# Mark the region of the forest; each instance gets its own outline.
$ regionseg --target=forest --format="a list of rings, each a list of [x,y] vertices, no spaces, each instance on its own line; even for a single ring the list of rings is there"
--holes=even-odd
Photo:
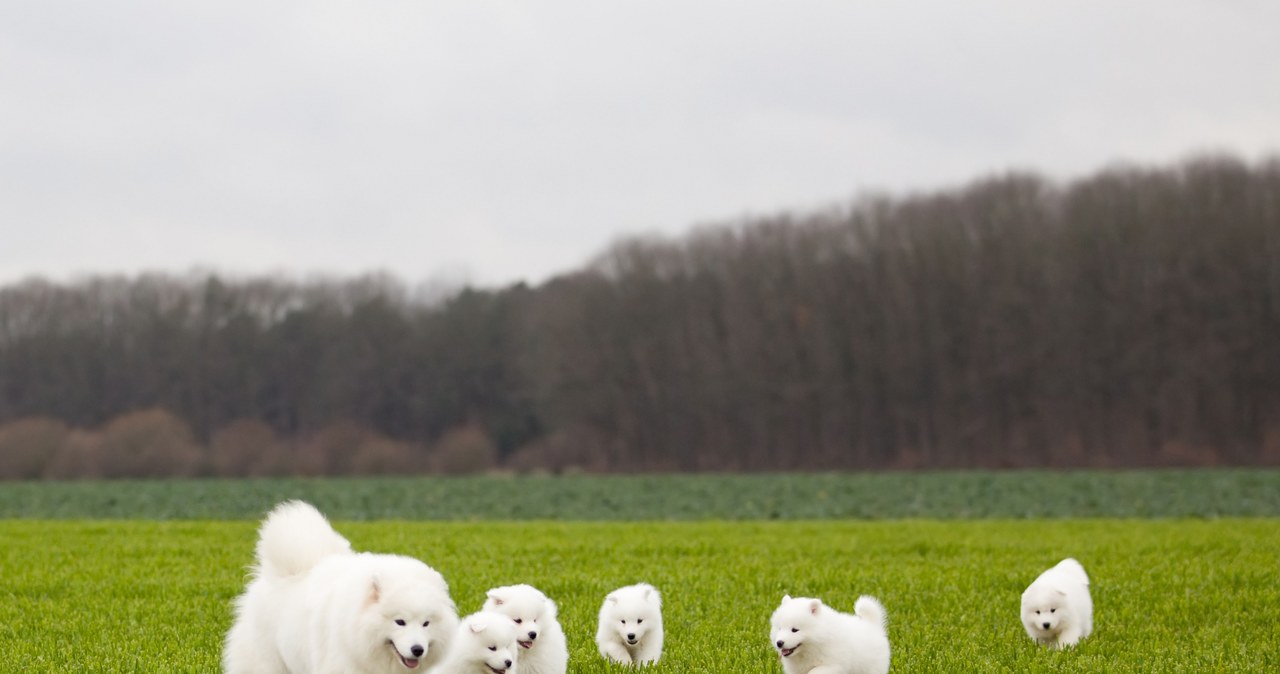
[[[1280,464],[1280,157],[1251,163],[1226,155],[1206,155],[1163,167],[1117,165],[1068,182],[1015,171],[932,192],[864,195],[830,207],[702,225],[679,237],[638,236],[617,241],[583,265],[539,284],[427,292],[386,274],[349,278],[231,277],[213,272],[84,277],[65,283],[33,278],[0,287],[0,477],[11,479],[516,472],[733,472],[1048,467],[1247,466]]]

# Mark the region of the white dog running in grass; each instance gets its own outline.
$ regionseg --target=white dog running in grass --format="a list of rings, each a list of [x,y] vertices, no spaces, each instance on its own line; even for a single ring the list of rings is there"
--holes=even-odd
[[[296,500],[279,504],[261,525],[253,578],[235,604],[236,620],[226,636],[222,665],[226,674],[421,674],[441,660],[457,624],[456,610],[443,576],[419,560],[399,555],[353,552],[348,541],[333,530],[323,515],[310,505]]]
[[[565,674],[567,670],[568,653],[565,635],[557,619],[557,608],[555,603],[539,590],[526,584],[494,588],[488,591],[483,610],[502,614],[510,617],[516,626],[518,647],[516,661],[519,674]]]
[[[515,666],[516,653],[517,627],[511,619],[502,614],[481,610],[464,618],[459,625],[445,660],[432,674],[515,674],[520,670]]]
[[[1029,637],[1040,644],[1057,648],[1073,646],[1092,632],[1093,607],[1089,589],[1089,579],[1082,565],[1074,558],[1066,558],[1040,575],[1024,592],[1021,599],[1021,619]]]
[[[617,589],[607,595],[601,607],[596,641],[601,655],[610,660],[620,663],[642,665],[656,663],[661,656],[664,637],[661,610],[661,599],[657,590],[649,584],[640,583]]]
[[[785,674],[887,674],[890,662],[890,646],[886,631],[886,612],[881,603],[873,597],[863,596],[856,601],[853,615],[842,613],[813,598],[793,598],[787,595],[771,617],[771,641],[778,651]]]

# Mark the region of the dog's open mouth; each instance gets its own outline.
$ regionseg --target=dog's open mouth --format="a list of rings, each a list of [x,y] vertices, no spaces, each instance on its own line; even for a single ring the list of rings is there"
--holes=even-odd
[[[521,648],[528,649],[532,648],[533,644],[533,641],[530,640],[526,641],[519,641],[517,642]]]
[[[799,646],[789,648],[785,648],[779,649],[779,651],[782,657],[788,657],[796,651]]]
[[[627,639],[626,641],[629,645],[634,646],[638,644],[638,639]]]
[[[410,657],[408,658],[401,654],[394,644],[388,642],[399,659],[404,666],[409,669],[414,669],[419,665],[420,661],[419,659]]]
[[[486,667],[496,674],[505,674],[506,669],[499,669],[494,667],[490,665],[486,665]]]

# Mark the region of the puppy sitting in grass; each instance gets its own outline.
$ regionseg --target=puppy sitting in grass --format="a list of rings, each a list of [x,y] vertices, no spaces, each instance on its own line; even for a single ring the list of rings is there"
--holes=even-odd
[[[1074,645],[1091,633],[1093,608],[1089,588],[1089,579],[1081,564],[1073,558],[1067,558],[1041,574],[1024,592],[1021,599],[1021,617],[1028,636],[1039,644],[1059,649]]]

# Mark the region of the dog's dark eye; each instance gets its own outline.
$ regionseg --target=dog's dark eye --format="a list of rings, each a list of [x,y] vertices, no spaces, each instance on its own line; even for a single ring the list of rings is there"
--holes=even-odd
[[[399,626],[403,626],[407,623],[402,619],[395,619],[395,624]]]
[[[798,632],[798,628],[793,628],[795,627],[791,628],[791,632],[795,633]]]
[[[522,624],[523,620],[520,618],[515,618],[514,621],[517,624]]]
[[[496,651],[498,647],[494,646],[490,646],[489,645],[488,650],[492,651]]]
[[[1037,610],[1035,611],[1036,615],[1040,615],[1041,613],[1041,611],[1039,610]]]
[[[1053,608],[1049,610],[1051,613],[1055,613],[1056,612],[1056,608]]]
[[[643,621],[643,619],[637,619],[637,624],[641,624]]]
[[[429,620],[425,620],[422,625],[423,627],[427,627],[430,625],[430,621]]]

